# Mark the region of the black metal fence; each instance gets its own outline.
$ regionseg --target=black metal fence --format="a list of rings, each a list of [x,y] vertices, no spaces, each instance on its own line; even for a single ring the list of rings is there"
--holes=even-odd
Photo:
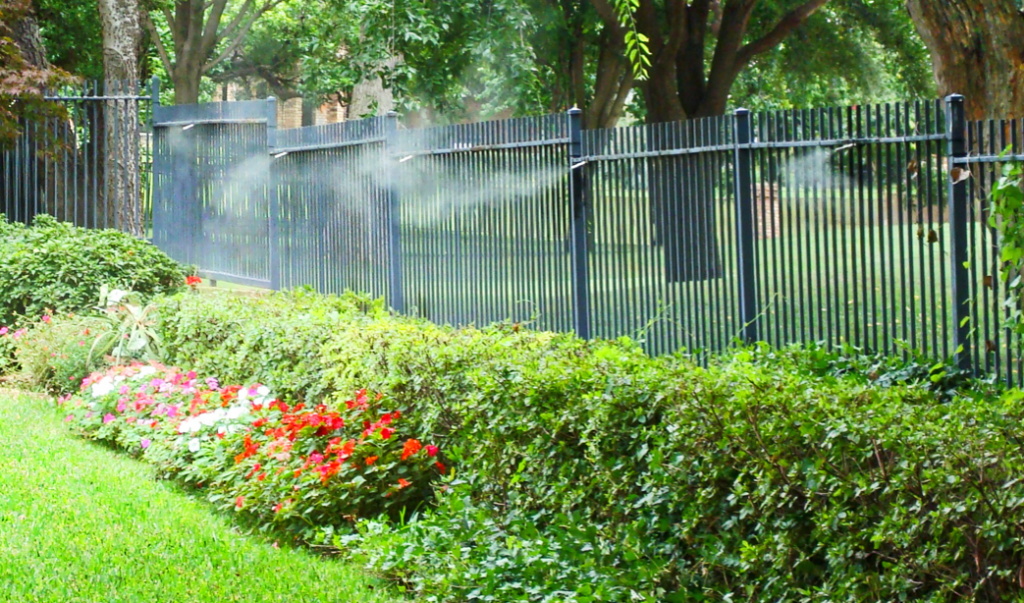
[[[23,132],[11,149],[0,149],[0,212],[12,221],[30,223],[36,214],[44,213],[80,226],[131,230],[148,229],[151,155],[148,130],[150,94],[141,95],[138,83],[86,83],[78,87],[68,87],[46,92],[45,98],[60,104],[65,110],[64,117],[23,124]],[[127,191],[127,197],[141,201],[121,208],[115,200],[120,191]]]
[[[394,308],[445,323],[531,322],[537,329],[574,330],[585,337],[634,337],[653,354],[685,349],[699,353],[721,350],[736,341],[848,343],[889,354],[915,350],[933,357],[950,357],[1019,384],[1024,376],[1020,341],[1008,329],[998,236],[989,223],[989,194],[1002,161],[1024,161],[1024,124],[1014,120],[966,124],[960,96],[939,101],[733,115],[679,123],[580,131],[578,113],[416,130],[403,129],[395,116],[277,132],[274,100],[152,108],[153,137],[139,127],[138,165],[145,170],[152,152],[152,178],[143,176],[138,188],[153,216],[152,240],[172,256],[220,279],[276,288],[310,285],[325,293],[353,289],[385,297]],[[108,173],[99,133],[109,102],[134,103],[148,116],[148,96],[87,89],[60,97],[70,109],[68,122],[43,126],[73,142],[61,157],[34,155],[31,133],[0,158],[2,209],[11,219],[27,220],[40,211],[89,226],[117,226],[103,200]]]

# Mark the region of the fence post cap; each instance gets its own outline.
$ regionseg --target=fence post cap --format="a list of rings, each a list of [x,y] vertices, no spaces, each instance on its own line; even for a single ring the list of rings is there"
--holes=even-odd
[[[752,112],[748,109],[744,108],[736,108],[738,109],[734,110],[734,115],[739,116],[743,116],[748,115]]]
[[[397,111],[391,110],[386,113],[386,117],[391,118],[397,118],[399,115]]]
[[[948,103],[963,102],[965,98],[962,94],[955,93],[948,95],[944,100]]]
[[[578,115],[582,114],[582,110],[576,106],[574,106],[568,110],[568,114],[571,115]]]

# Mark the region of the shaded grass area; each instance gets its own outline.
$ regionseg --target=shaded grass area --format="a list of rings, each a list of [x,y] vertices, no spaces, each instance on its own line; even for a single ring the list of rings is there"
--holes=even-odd
[[[0,390],[0,560],[0,600],[23,603],[122,602],[290,602],[319,603],[356,601],[369,602],[397,600],[354,567],[297,549],[272,547],[272,542],[244,536],[232,527],[230,518],[215,515],[206,503],[192,499],[170,484],[154,481],[153,468],[118,453],[70,436],[45,400]]]

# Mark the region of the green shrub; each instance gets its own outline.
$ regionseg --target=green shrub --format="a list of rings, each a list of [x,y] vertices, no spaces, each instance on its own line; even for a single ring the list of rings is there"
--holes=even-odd
[[[10,326],[23,317],[34,321],[48,309],[57,312],[82,312],[94,307],[102,285],[132,290],[145,296],[174,291],[184,284],[184,276],[180,265],[149,243],[118,231],[78,228],[45,215],[38,215],[32,227],[8,223],[1,218],[2,232],[0,239],[0,324]]]
[[[331,387],[341,391],[355,381],[385,393],[423,425],[417,431],[436,434],[472,496],[459,510],[443,503],[423,524],[412,524],[386,536],[369,526],[361,552],[376,569],[421,590],[428,600],[473,600],[466,588],[498,600],[698,601],[711,599],[868,601],[905,599],[942,601],[970,595],[993,601],[1015,591],[1024,556],[1024,530],[1014,518],[1024,497],[1021,400],[1011,396],[1001,402],[959,394],[940,404],[928,377],[878,385],[858,374],[812,370],[802,355],[761,349],[741,352],[705,370],[679,358],[649,359],[628,343],[585,343],[569,337],[514,332],[507,325],[483,330],[424,328],[382,321],[356,331],[341,331],[324,350]],[[523,567],[522,552],[507,543],[525,539],[537,547],[558,549],[547,566]],[[592,571],[588,592],[554,593],[553,584]],[[433,551],[428,560],[401,551]],[[524,536],[524,517],[538,529]]]
[[[323,392],[323,365],[320,359],[320,349],[335,331],[354,323],[365,322],[384,312],[382,302],[350,294],[339,297],[319,296],[304,289],[256,297],[212,293],[203,295],[184,293],[156,300],[158,321],[156,329],[162,340],[168,363],[192,367],[199,373],[216,377],[223,383],[256,381],[268,385],[284,399],[292,401],[317,400]]]
[[[17,332],[7,334],[15,348],[15,356],[21,368],[21,376],[25,384],[33,389],[59,395],[76,391],[83,379],[93,372],[107,366],[105,355],[109,353],[113,345],[110,322],[101,317],[67,314],[48,315]]]

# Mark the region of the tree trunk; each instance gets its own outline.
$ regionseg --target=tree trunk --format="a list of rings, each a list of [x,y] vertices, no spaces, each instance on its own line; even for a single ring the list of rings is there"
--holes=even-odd
[[[104,122],[106,163],[109,167],[105,181],[105,201],[102,208],[108,225],[115,219],[120,230],[139,236],[144,235],[139,190],[139,167],[137,149],[139,142],[139,122],[137,100],[129,98],[121,100],[107,100],[104,109]],[[98,0],[103,30],[105,85],[107,96],[135,96],[138,73],[138,54],[141,37],[138,0]]]
[[[1013,0],[908,0],[907,5],[913,22],[931,53],[936,81],[941,95],[956,93],[965,95],[967,118],[973,120],[1024,117],[1024,17]]]

